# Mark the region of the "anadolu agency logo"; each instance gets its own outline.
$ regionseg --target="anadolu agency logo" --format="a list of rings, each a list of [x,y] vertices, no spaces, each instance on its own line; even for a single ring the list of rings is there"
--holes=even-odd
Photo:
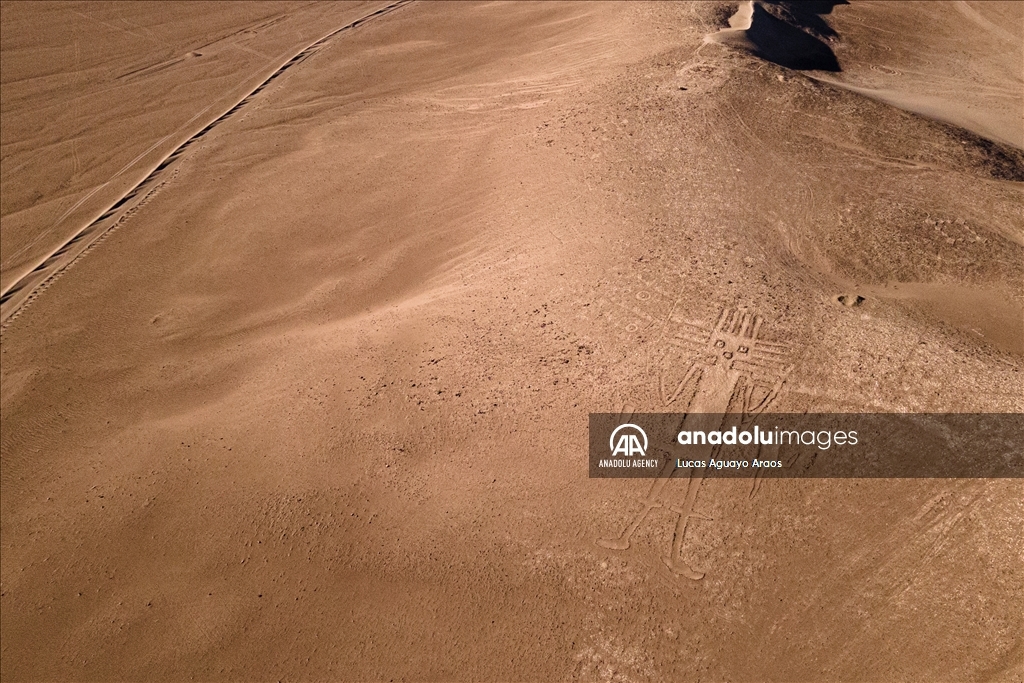
[[[613,430],[609,442],[612,456],[637,457],[644,458],[648,447],[648,438],[645,431],[635,424],[627,423],[618,426]],[[642,447],[638,436],[643,438]]]
[[[626,423],[618,426],[613,430],[609,439],[610,459],[602,459],[597,466],[604,468],[609,467],[616,468],[656,468],[659,464],[659,460],[646,458],[649,443],[647,433],[639,426],[631,423]]]

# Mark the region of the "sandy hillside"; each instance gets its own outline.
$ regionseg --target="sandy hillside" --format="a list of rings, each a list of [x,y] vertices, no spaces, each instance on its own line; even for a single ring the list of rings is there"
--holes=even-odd
[[[707,481],[693,491],[696,512],[673,545],[678,519],[667,506],[652,511],[622,551],[607,548],[643,507],[650,482],[587,479],[587,413],[678,410],[700,405],[668,390],[704,361],[676,340],[757,315],[760,338],[780,359],[774,412],[1018,412],[1024,410],[1024,155],[1014,134],[1024,5],[1012,3],[757,4],[737,19],[735,3],[376,3],[344,5],[3,5],[3,281],[0,590],[0,678],[18,680],[921,680],[1019,680],[1024,673],[1024,503],[1016,480]],[[275,70],[326,33],[346,27],[280,73]],[[82,38],[131,29],[137,43]],[[205,128],[270,76],[271,81],[230,115]]]
[[[0,4],[3,60],[2,145],[2,217],[0,283],[4,291],[135,186],[179,144],[218,117],[297,52],[332,29],[389,4],[385,2],[342,2],[318,5],[299,2],[207,3],[199,13],[190,3],[119,3],[5,2]]]

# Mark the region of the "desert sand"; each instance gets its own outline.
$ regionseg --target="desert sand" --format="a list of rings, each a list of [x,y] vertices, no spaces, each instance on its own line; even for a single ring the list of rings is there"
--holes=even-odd
[[[704,481],[680,543],[673,542],[678,517],[666,506],[652,511],[622,550],[607,547],[643,506],[651,482],[587,478],[588,413],[687,410],[669,388],[699,362],[673,341],[724,319],[751,320],[789,367],[770,410],[781,412],[1024,412],[1024,3],[915,3],[180,3],[2,3],[2,177],[0,391],[0,677],[5,681],[163,680],[1014,681],[1024,678],[1024,500],[1019,479]],[[662,561],[670,551],[689,576]]]

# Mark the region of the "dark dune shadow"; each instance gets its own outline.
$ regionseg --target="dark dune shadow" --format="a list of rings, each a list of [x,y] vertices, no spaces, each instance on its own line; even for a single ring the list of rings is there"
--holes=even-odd
[[[826,12],[813,12],[811,8],[831,11],[831,7],[840,3],[826,2],[799,3],[795,2],[781,2],[773,4],[773,11],[786,18],[778,18],[759,3],[754,3],[752,21],[746,35],[758,55],[767,60],[787,68],[798,70],[818,70],[835,72],[842,71],[833,51],[823,39],[803,30],[804,27],[827,38],[836,36],[835,32],[818,14]]]
[[[765,9],[777,18],[806,31],[819,38],[826,40],[838,37],[838,33],[820,16],[831,14],[832,10],[836,5],[849,4],[847,0],[810,0],[804,1],[778,0],[762,0]]]

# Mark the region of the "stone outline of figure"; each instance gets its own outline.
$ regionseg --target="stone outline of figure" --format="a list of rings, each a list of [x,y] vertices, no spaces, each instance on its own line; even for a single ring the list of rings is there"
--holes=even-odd
[[[695,360],[670,396],[661,381],[662,400],[667,404],[672,403],[691,382],[696,382],[696,387],[681,429],[686,429],[694,415],[709,414],[722,415],[721,423],[711,428],[724,429],[727,422],[738,418],[741,423],[748,422],[761,413],[775,400],[793,366],[780,364],[783,346],[757,339],[763,319],[745,310],[725,308],[705,345],[715,353],[703,362]],[[697,495],[705,477],[705,471],[688,476],[686,494],[682,505],[666,504],[662,497],[666,485],[676,472],[670,457],[647,493],[642,509],[616,538],[597,538],[597,546],[612,550],[624,550],[630,548],[630,539],[653,509],[665,507],[677,514],[677,518],[670,554],[662,559],[672,573],[694,580],[703,579],[704,572],[695,571],[680,559],[690,518],[701,516],[693,512]],[[743,385],[741,413],[728,413],[742,381]],[[694,455],[694,459],[714,458],[721,446],[709,446],[706,453]],[[771,384],[766,384],[758,368],[775,378]],[[755,388],[766,392],[763,397],[754,394]]]

